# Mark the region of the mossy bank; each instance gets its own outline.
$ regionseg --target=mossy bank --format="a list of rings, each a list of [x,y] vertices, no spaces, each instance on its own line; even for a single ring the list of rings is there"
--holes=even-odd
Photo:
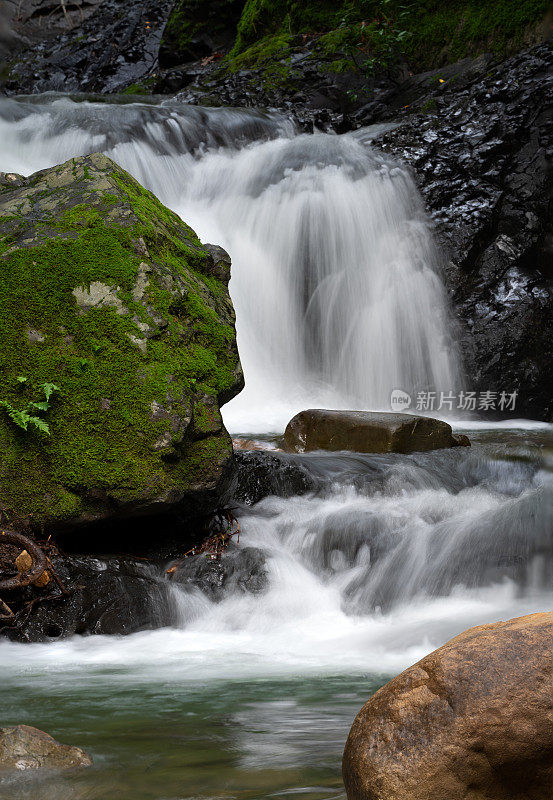
[[[16,410],[30,409],[50,427],[49,435],[30,426],[25,430],[17,425],[4,407],[0,417],[0,502],[3,524],[40,531],[59,529],[108,518],[176,512],[192,515],[207,512],[218,503],[227,478],[232,451],[231,439],[223,426],[219,408],[244,386],[235,339],[234,314],[227,288],[231,261],[221,248],[201,244],[194,232],[114,162],[100,154],[77,158],[25,178],[5,174],[0,181],[0,345],[2,356],[0,399]],[[41,398],[45,382],[59,387],[46,408],[32,406]]]
[[[211,47],[221,51],[220,76],[238,74],[244,83],[249,78],[254,87],[261,82],[267,92],[278,90],[290,96],[305,90],[305,81],[333,75],[340,93],[351,102],[358,95],[370,94],[378,77],[385,75],[401,81],[409,74],[438,68],[455,61],[487,52],[501,58],[531,44],[542,41],[553,33],[553,0],[492,0],[483,4],[480,0],[422,0],[416,3],[405,0],[320,0],[316,3],[291,0],[208,0],[200,13],[197,0],[181,0],[174,6],[162,39],[160,57],[161,66],[178,64],[208,55],[208,34],[212,34]],[[217,35],[222,25],[226,36]]]

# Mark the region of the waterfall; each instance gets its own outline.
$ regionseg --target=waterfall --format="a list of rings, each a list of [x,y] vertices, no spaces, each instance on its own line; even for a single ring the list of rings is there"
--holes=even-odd
[[[142,628],[128,636],[57,636],[55,625],[45,627],[48,642],[33,645],[0,640],[4,724],[33,724],[94,754],[95,768],[63,776],[34,769],[0,778],[1,798],[186,797],[272,800],[276,797],[342,798],[339,764],[346,735],[359,708],[384,681],[468,627],[550,608],[553,595],[553,452],[550,427],[540,430],[519,420],[503,430],[472,429],[472,447],[408,454],[246,452],[235,456],[237,490],[231,504],[240,529],[239,545],[232,544],[220,563],[201,556],[175,560],[169,581],[166,563],[131,565],[124,556],[95,561],[95,572],[110,571],[124,588],[136,573],[147,577],[137,603],[137,586],[111,602],[106,616],[131,614]],[[0,170],[29,174],[79,155],[100,151],[112,157],[196,230],[203,241],[225,246],[233,260],[230,292],[236,309],[238,342],[247,388],[222,410],[232,432],[263,434],[269,448],[294,413],[309,406],[389,410],[391,391],[457,393],[463,384],[433,231],[410,172],[376,148],[373,128],[346,135],[300,134],[283,115],[252,110],[195,108],[176,103],[95,102],[52,96],[0,101]],[[69,600],[74,615],[81,614],[78,590]],[[186,525],[181,550],[176,537],[176,557],[189,548]],[[155,529],[151,540],[169,541],[168,532]],[[96,597],[85,597],[82,603],[97,606]]]
[[[291,123],[281,116],[235,109],[202,109],[175,104],[105,104],[49,98],[30,101],[3,101],[0,107],[0,133],[4,144],[0,160],[0,169],[26,174],[81,154],[103,150],[193,226],[203,240],[223,245],[233,257],[233,275],[230,288],[237,315],[238,344],[246,378],[246,389],[223,410],[228,428],[243,432],[279,431],[294,413],[308,406],[389,410],[391,390],[450,392],[460,387],[459,369],[450,331],[446,297],[440,275],[439,258],[421,201],[409,171],[370,146],[370,130],[356,135],[298,135]]]

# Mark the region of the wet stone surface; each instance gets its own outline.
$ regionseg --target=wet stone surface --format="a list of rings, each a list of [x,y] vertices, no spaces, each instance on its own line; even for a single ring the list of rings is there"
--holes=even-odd
[[[458,88],[455,81],[432,91],[428,112],[414,116],[393,131],[384,134],[376,143],[412,166],[428,209],[432,214],[446,257],[446,282],[460,323],[458,333],[471,390],[519,391],[516,415],[550,419],[553,412],[551,370],[553,322],[551,284],[553,265],[553,228],[550,212],[553,195],[551,175],[553,159],[553,47],[544,43],[491,69],[483,59],[477,72]]]

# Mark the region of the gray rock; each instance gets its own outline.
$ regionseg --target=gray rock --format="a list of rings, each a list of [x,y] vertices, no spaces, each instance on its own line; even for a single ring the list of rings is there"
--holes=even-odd
[[[261,593],[267,586],[267,574],[265,564],[265,555],[262,550],[254,547],[238,547],[232,544],[218,561],[202,555],[190,557],[181,562],[172,579],[177,583],[197,587],[212,600],[218,602],[232,593]]]
[[[84,751],[77,747],[61,744],[47,734],[36,728],[25,725],[0,729],[0,769],[31,770],[44,768],[58,770],[92,766],[92,760]]]

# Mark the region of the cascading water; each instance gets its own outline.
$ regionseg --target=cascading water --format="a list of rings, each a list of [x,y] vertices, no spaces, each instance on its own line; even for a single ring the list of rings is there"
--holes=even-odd
[[[391,390],[398,388],[413,394],[420,390],[450,391],[459,388],[459,370],[449,331],[446,297],[440,278],[436,248],[416,189],[409,172],[370,148],[367,131],[355,136],[295,135],[291,123],[254,112],[132,105],[112,106],[59,100],[48,105],[11,102],[6,108],[0,130],[5,145],[0,168],[25,173],[57,163],[71,156],[101,150],[111,156],[194,227],[202,239],[221,243],[233,257],[231,292],[236,309],[239,347],[246,377],[246,390],[225,409],[225,420],[232,431],[281,430],[293,414],[309,405],[389,410]]]
[[[239,511],[242,546],[259,550],[267,583],[261,595],[236,590],[217,603],[187,585],[172,585],[173,626],[120,639],[98,636],[42,645],[0,644],[0,671],[10,696],[5,709],[11,721],[38,724],[99,751],[100,764],[93,779],[43,785],[41,798],[104,798],[118,795],[122,800],[224,796],[250,800],[293,793],[298,798],[340,797],[339,756],[352,717],[375,685],[469,625],[551,608],[553,561],[553,488],[550,459],[551,431],[475,432],[472,448],[410,455],[315,454],[277,457],[306,469],[314,486],[310,493],[285,498],[274,495]],[[28,173],[85,153],[104,150],[193,226],[202,239],[226,246],[234,260],[231,290],[236,309],[239,342],[247,389],[224,409],[227,424],[233,431],[280,432],[292,414],[308,405],[388,409],[391,389],[451,391],[459,387],[459,374],[436,251],[418,194],[408,172],[370,147],[370,131],[345,136],[297,135],[286,118],[252,111],[187,108],[171,103],[161,105],[77,103],[65,98],[0,103],[0,169]],[[7,790],[6,798],[37,796],[33,782]],[[110,733],[114,755],[104,756]],[[117,704],[117,719],[105,714]]]

